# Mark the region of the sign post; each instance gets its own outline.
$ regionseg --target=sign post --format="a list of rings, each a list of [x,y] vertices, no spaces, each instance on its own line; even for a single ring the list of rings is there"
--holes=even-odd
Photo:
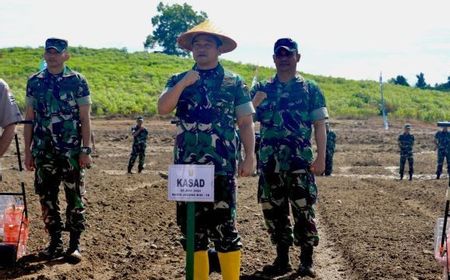
[[[169,166],[168,191],[168,199],[176,201],[185,201],[187,205],[186,257],[186,280],[194,280],[194,248],[195,226],[195,202],[214,202],[214,165],[200,165],[176,164]]]
[[[384,128],[386,130],[390,129],[389,128],[386,114],[385,107],[383,92],[382,74],[381,72],[379,80],[380,85],[381,103],[382,114],[383,118]]]

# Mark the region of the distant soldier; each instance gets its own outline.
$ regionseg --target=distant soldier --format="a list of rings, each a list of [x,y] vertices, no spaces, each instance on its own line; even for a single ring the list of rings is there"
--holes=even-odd
[[[400,171],[399,169],[400,176],[400,180],[402,180],[404,175],[404,169],[406,161],[407,159],[409,166],[409,178],[410,182],[412,180],[413,172],[413,166],[414,162],[413,158],[413,154],[414,136],[410,133],[411,125],[409,124],[405,124],[404,129],[404,133],[402,134],[398,137],[398,143],[400,150]]]
[[[325,176],[330,176],[332,172],[333,168],[333,158],[335,150],[336,140],[336,136],[335,132],[331,130],[329,122],[327,120],[326,125],[327,136],[326,149],[326,162],[325,173],[324,171]]]
[[[437,179],[439,179],[442,172],[444,161],[445,158],[447,162],[447,172],[450,177],[450,169],[449,165],[450,157],[450,132],[449,132],[447,127],[443,127],[442,131],[438,131],[435,135],[435,142],[437,153],[437,169],[436,173]]]
[[[136,120],[137,125],[132,127],[131,131],[133,138],[132,152],[131,152],[129,161],[128,166],[128,173],[132,175],[132,169],[134,165],[136,159],[139,155],[138,172],[141,173],[144,168],[145,158],[146,143],[147,141],[148,133],[147,129],[143,125],[143,121],[144,121],[143,117],[138,117]]]

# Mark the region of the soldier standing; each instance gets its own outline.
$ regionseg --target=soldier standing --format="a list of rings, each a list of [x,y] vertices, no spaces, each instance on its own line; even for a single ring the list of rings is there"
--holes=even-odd
[[[192,52],[195,64],[191,70],[172,76],[169,80],[158,101],[158,114],[167,114],[176,109],[175,115],[178,119],[174,153],[174,164],[185,164],[214,165],[214,203],[196,203],[195,226],[194,280],[208,280],[209,263],[207,250],[211,239],[217,249],[223,280],[238,280],[240,275],[241,239],[236,227],[236,172],[241,176],[249,176],[253,173],[255,161],[254,148],[254,127],[252,117],[254,111],[249,94],[241,78],[237,75],[224,69],[219,62],[219,55],[236,49],[236,42],[216,29],[209,21],[205,21],[179,36],[177,41],[180,47]],[[186,203],[177,201],[177,222],[183,234],[186,235]],[[237,167],[238,142],[236,128],[236,122],[239,129],[239,134],[244,148],[245,156]]]
[[[400,180],[402,180],[404,175],[404,170],[406,161],[408,161],[409,167],[409,180],[411,181],[413,176],[414,170],[413,166],[414,162],[413,158],[413,154],[414,136],[410,133],[411,125],[409,124],[405,124],[403,134],[399,135],[398,140],[398,144],[400,151],[400,167],[399,172],[400,176]]]
[[[134,165],[136,158],[139,157],[138,168],[138,172],[141,173],[144,168],[145,160],[145,156],[146,144],[148,136],[148,131],[143,125],[144,119],[140,115],[136,120],[136,125],[131,128],[131,132],[133,137],[133,141],[132,148],[128,165],[128,173],[132,175],[132,169]]]
[[[282,275],[292,270],[289,258],[289,248],[294,244],[301,247],[300,264],[298,268],[299,275],[315,277],[313,266],[313,247],[318,245],[319,238],[315,222],[315,204],[317,197],[317,188],[314,175],[319,175],[324,172],[325,166],[326,133],[325,122],[328,116],[325,99],[319,88],[314,82],[306,80],[298,74],[296,68],[301,56],[298,51],[298,44],[290,38],[281,38],[275,42],[273,58],[277,72],[271,80],[257,83],[251,90],[253,98],[252,102],[256,109],[256,120],[260,122],[261,141],[259,147],[259,153],[260,171],[258,196],[271,240],[276,246],[277,256],[273,264],[264,266],[263,273],[270,275]],[[313,126],[317,148],[317,156],[314,160],[311,138]],[[290,218],[290,208],[294,217],[294,227],[292,228]]]
[[[328,121],[326,121],[326,129],[327,135],[326,150],[325,169],[325,173],[324,171],[325,176],[330,176],[333,170],[333,158],[335,150],[336,142],[336,136],[335,131],[331,130],[330,125]]]
[[[442,131],[438,131],[435,135],[435,148],[437,151],[437,165],[436,178],[439,179],[442,172],[444,163],[444,159],[446,159],[447,163],[447,172],[450,178],[450,165],[449,160],[450,162],[450,132],[449,132],[447,127],[442,127]]]
[[[68,44],[67,40],[56,38],[48,38],[45,43],[44,58],[47,64],[47,68],[33,75],[28,79],[26,97],[26,120],[31,121],[33,125],[26,125],[24,130],[25,146],[25,165],[28,170],[35,170],[35,191],[39,195],[44,224],[50,239],[48,247],[40,253],[41,256],[50,259],[59,257],[63,255],[63,243],[61,237],[63,228],[70,233],[69,246],[65,254],[69,261],[81,262],[80,243],[80,237],[85,228],[85,210],[80,189],[80,181],[82,170],[91,166],[90,128],[90,94],[87,82],[81,74],[70,69],[64,63],[69,59]],[[65,227],[60,216],[60,209],[58,197],[60,182],[63,183],[67,205]]]

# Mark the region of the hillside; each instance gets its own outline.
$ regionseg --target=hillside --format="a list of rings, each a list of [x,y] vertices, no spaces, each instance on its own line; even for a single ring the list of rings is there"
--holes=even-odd
[[[141,52],[129,53],[125,50],[113,49],[92,49],[81,47],[74,47],[70,50],[72,56],[68,63],[69,67],[80,72],[85,75],[89,82],[92,93],[93,103],[93,114],[99,116],[138,114],[152,115],[156,114],[156,101],[168,78],[173,74],[190,68],[194,62],[190,59],[158,54]],[[366,118],[380,114],[380,100],[379,83],[372,81],[358,81],[304,74],[306,78],[315,80],[324,91],[331,116],[349,118]],[[388,84],[384,84],[384,94],[389,118],[416,119],[431,122],[450,119],[450,93],[418,89]],[[43,49],[21,48],[0,49],[0,77],[6,80],[11,87],[21,107],[23,108],[26,83],[28,76],[37,71],[42,57]],[[222,61],[223,65],[233,71],[238,73],[250,84],[256,69],[255,65],[237,63],[228,61]],[[258,67],[258,79],[266,79],[274,73],[274,68]]]

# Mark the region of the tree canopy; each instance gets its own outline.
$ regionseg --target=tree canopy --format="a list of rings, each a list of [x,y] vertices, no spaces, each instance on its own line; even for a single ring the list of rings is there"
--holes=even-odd
[[[405,86],[410,86],[405,77],[401,75],[399,75],[395,78],[391,78],[388,82],[393,84]]]
[[[162,52],[169,55],[188,56],[189,53],[179,48],[178,48],[176,40],[179,35],[207,19],[208,17],[206,13],[202,11],[198,12],[194,11],[192,7],[186,3],[182,5],[178,4],[170,5],[164,5],[161,1],[158,5],[157,10],[158,14],[151,19],[154,29],[152,34],[148,35],[144,43],[144,47],[152,49],[157,45],[163,48]]]
[[[424,73],[420,72],[419,75],[416,75],[417,79],[417,81],[415,85],[417,88],[424,89],[428,87],[430,87],[426,84],[425,80]]]

